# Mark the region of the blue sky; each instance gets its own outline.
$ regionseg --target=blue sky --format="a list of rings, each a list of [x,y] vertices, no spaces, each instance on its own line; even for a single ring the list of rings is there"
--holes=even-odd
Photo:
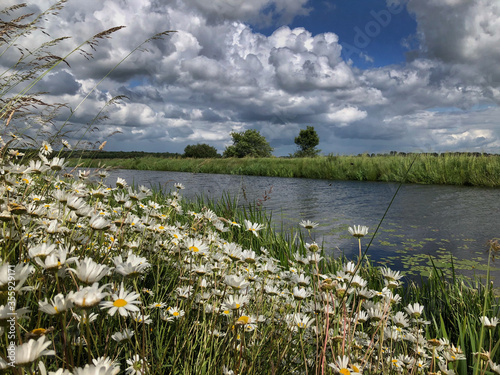
[[[500,3],[496,0],[289,0],[163,0],[89,0],[84,2],[68,2],[58,15],[48,17],[44,28],[52,37],[73,36],[57,47],[56,53],[63,55],[92,35],[117,25],[127,26],[107,40],[100,40],[91,60],[76,54],[67,59],[71,67],[61,65],[37,85],[39,91],[49,91],[46,101],[69,103],[68,108],[78,108],[65,128],[73,143],[82,140],[97,144],[107,141],[106,150],[181,152],[189,144],[208,143],[222,152],[231,142],[230,132],[257,128],[268,140],[278,156],[288,155],[297,150],[293,140],[306,126],[314,126],[320,137],[320,148],[324,154],[349,154],[397,151],[434,152],[453,151],[500,152],[500,47]],[[173,34],[146,44],[147,51],[137,52],[120,63],[119,67],[94,89],[95,85],[134,48],[153,35],[164,30],[176,30]],[[48,39],[45,35],[35,33],[21,42],[31,49]],[[52,0],[35,0],[28,8],[36,14],[52,6]],[[107,117],[99,122],[99,131],[89,132],[88,125],[104,107]],[[0,63],[7,64],[19,57],[13,49]],[[106,105],[115,95],[124,95],[126,99]],[[60,120],[67,118],[68,114],[61,113]]]
[[[384,0],[343,0],[337,1],[332,0],[328,1],[315,1],[311,11],[308,15],[298,17],[290,24],[290,28],[303,27],[308,30],[314,35],[327,32],[333,32],[339,36],[340,44],[343,48],[343,59],[352,59],[354,66],[364,69],[402,63],[406,61],[405,53],[409,50],[404,45],[404,41],[410,41],[416,33],[417,24],[415,20],[403,5],[396,5],[388,6]],[[271,27],[259,31],[268,34],[275,30]],[[360,53],[374,60],[368,62]]]

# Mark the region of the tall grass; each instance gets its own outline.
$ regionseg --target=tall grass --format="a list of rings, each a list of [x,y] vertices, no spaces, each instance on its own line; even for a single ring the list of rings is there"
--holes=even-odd
[[[89,167],[96,166],[101,163],[108,166],[129,169],[228,174],[268,176],[269,177],[288,177],[342,180],[377,181],[388,181],[401,182],[406,175],[405,183],[440,184],[494,187],[500,186],[500,155],[483,155],[446,153],[439,156],[427,154],[419,154],[383,156],[327,156],[312,158],[256,158],[199,159],[161,158],[148,157],[132,159],[97,159],[84,161],[83,165]],[[405,174],[413,160],[414,163],[409,173]]]

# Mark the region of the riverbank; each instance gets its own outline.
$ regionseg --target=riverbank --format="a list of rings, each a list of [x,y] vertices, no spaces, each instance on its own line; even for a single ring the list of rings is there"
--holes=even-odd
[[[390,374],[434,373],[437,368],[462,375],[498,368],[500,342],[497,324],[498,304],[488,276],[485,282],[463,278],[453,272],[450,279],[433,262],[429,267],[430,276],[417,285],[406,278],[398,271],[376,266],[367,257],[372,232],[364,226],[349,227],[345,232],[360,253],[350,261],[343,257],[329,257],[314,239],[318,224],[307,220],[300,221],[289,234],[272,230],[270,217],[256,203],[241,207],[228,195],[217,201],[201,198],[190,200],[183,198],[183,184],[176,184],[172,192],[127,186],[124,179],[114,188],[92,182],[102,178],[97,170],[72,176],[61,171],[61,159],[48,159],[49,168],[42,168],[43,160],[32,160],[22,160],[23,165],[3,164],[2,199],[8,208],[2,213],[4,245],[0,249],[0,292],[8,290],[9,303],[14,303],[18,318],[8,327],[7,314],[0,314],[1,326],[10,328],[0,332],[0,358],[8,358],[8,350],[21,353],[28,347],[44,348],[25,361],[17,355],[12,361],[13,373],[33,372],[36,365],[62,373],[64,369],[76,373],[118,373],[123,364],[149,374],[280,374],[347,373]],[[488,269],[500,244],[489,242]],[[490,362],[485,363],[475,354],[487,351]],[[0,369],[8,367],[5,360],[0,359]]]
[[[339,180],[402,182],[424,184],[437,184],[492,187],[500,187],[500,155],[446,154],[435,156],[431,154],[423,154],[372,156],[367,155],[355,156],[326,156],[314,158],[254,158],[192,159],[148,157],[129,159],[94,159],[72,160],[72,165],[79,165],[86,167],[108,166],[126,169],[225,174],[250,175],[272,177],[285,177]]]

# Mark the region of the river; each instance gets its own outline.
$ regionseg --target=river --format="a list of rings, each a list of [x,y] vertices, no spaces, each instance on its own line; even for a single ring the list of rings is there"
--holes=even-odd
[[[313,231],[314,239],[324,247],[326,253],[335,256],[343,254],[352,259],[358,252],[357,243],[347,232],[348,227],[354,225],[367,225],[370,230],[368,236],[362,239],[365,247],[368,243],[398,189],[398,183],[344,181],[186,173],[178,172],[144,171],[116,169],[112,170],[107,180],[108,185],[114,186],[117,177],[123,178],[130,184],[173,190],[173,184],[177,182],[186,186],[181,195],[188,199],[201,195],[216,199],[220,198],[225,190],[232,197],[238,197],[240,204],[262,200],[262,206],[271,214],[276,228],[287,230],[291,227],[300,228],[298,223],[302,220],[310,220],[321,224]],[[490,188],[432,185],[404,184],[397,193],[368,251],[369,257],[375,262],[388,265],[413,277],[426,274],[425,267],[432,259],[439,266],[449,267],[451,256],[458,272],[468,276],[485,275],[488,248],[487,241],[500,236],[499,230],[500,206],[500,189]],[[492,278],[500,279],[500,269],[496,268],[492,271]]]

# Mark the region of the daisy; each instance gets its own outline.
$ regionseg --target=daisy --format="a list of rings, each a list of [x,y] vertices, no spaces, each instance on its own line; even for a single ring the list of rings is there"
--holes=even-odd
[[[66,205],[70,210],[75,211],[81,210],[81,209],[86,207],[87,206],[87,202],[86,202],[81,198],[75,195],[71,195],[66,197]]]
[[[40,149],[40,153],[43,155],[47,155],[51,154],[53,150],[51,146],[48,142],[44,141],[43,141]]]
[[[333,363],[329,363],[328,366],[334,369],[336,373],[343,375],[347,375],[351,374],[351,370],[349,368],[349,359],[350,358],[345,355],[341,356],[338,356],[336,361]]]
[[[228,295],[226,299],[222,305],[223,310],[237,310],[248,304],[249,300],[249,298],[247,295],[243,296],[235,295]]]
[[[28,251],[29,256],[31,259],[38,258],[45,259],[45,258],[56,250],[56,245],[54,244],[47,243],[43,243],[32,247],[30,247]]]
[[[385,267],[381,269],[382,276],[387,280],[390,281],[396,281],[400,280],[403,276],[401,275],[400,271],[394,271],[387,267]]]
[[[413,305],[411,304],[408,305],[405,309],[409,315],[410,315],[415,318],[419,318],[423,311],[424,307],[425,306],[418,304],[420,303],[414,303]]]
[[[294,283],[304,287],[310,284],[310,277],[303,274],[297,275],[299,274],[294,274],[292,277],[292,282],[294,282]]]
[[[231,287],[235,290],[240,290],[247,287],[250,283],[247,281],[245,276],[231,275],[226,275],[224,279],[225,284],[226,284]]]
[[[319,226],[319,224],[311,221],[309,220],[303,220],[298,224],[300,225],[306,229],[309,230],[313,229]]]
[[[34,270],[34,267],[28,264],[20,263],[14,266],[9,263],[10,262],[6,262],[0,265],[0,292],[8,289],[9,283],[12,288],[12,282],[14,281],[15,285],[14,291],[19,291],[28,278]],[[9,291],[13,291],[10,288]]]
[[[178,297],[183,299],[187,299],[191,296],[193,287],[191,286],[184,286],[176,288],[177,295]]]
[[[294,331],[298,329],[304,329],[308,328],[314,323],[315,319],[308,316],[308,315],[301,313],[297,313],[288,317],[289,323],[289,324]]]
[[[147,325],[152,323],[152,319],[150,319],[150,315],[143,315],[142,313],[132,312],[130,315],[132,319],[138,323],[142,323],[147,324]]]
[[[403,312],[397,312],[392,318],[393,323],[398,327],[403,328],[403,327],[406,328],[409,326],[409,322],[405,313]]]
[[[70,144],[67,140],[63,140],[61,141],[63,145],[63,146],[70,150],[72,149],[71,145]]]
[[[115,265],[115,272],[124,276],[136,276],[140,275],[151,266],[148,262],[146,258],[137,256],[133,253],[130,249],[127,255],[127,260],[124,262],[121,255],[114,258],[113,261]]]
[[[78,260],[75,260],[76,265],[76,269],[69,268],[68,270],[74,272],[78,279],[88,284],[95,283],[99,281],[110,273],[111,268],[105,265],[98,264],[90,258],[86,257],[82,261]]]
[[[248,220],[245,219],[244,222],[245,228],[246,226],[246,230],[251,232],[256,236],[258,237],[258,233],[257,232],[264,228],[264,225],[256,223],[253,223]]]
[[[49,371],[47,374],[47,371],[43,362],[41,361],[39,362],[38,363],[38,367],[41,375],[72,375],[72,373],[70,371],[66,369],[60,368],[54,372],[55,371]],[[1,365],[0,364],[0,369],[2,369]],[[0,361],[1,363],[1,359]]]
[[[255,263],[257,258],[255,251],[251,250],[243,250],[241,254],[241,258],[247,263]]]
[[[89,225],[92,229],[97,230],[105,230],[109,228],[111,224],[111,223],[102,217],[102,215],[95,215],[91,217],[89,221]]]
[[[172,317],[177,318],[177,319],[185,315],[185,312],[182,310],[176,307],[173,307],[168,310],[168,311]]]
[[[496,327],[499,321],[497,317],[489,318],[485,316],[481,316],[480,319],[481,322],[485,328],[492,329]]]
[[[311,243],[306,243],[306,249],[314,253],[315,252],[319,251],[320,249],[319,245],[315,242]]]
[[[95,306],[99,304],[103,298],[110,294],[102,291],[109,285],[107,284],[100,287],[96,281],[92,286],[85,287],[76,292],[70,292],[67,298],[71,300],[76,307],[85,308],[90,308]]]
[[[311,293],[304,288],[294,287],[292,291],[294,298],[298,300],[302,300],[310,296]]]
[[[157,308],[162,309],[168,306],[167,305],[165,302],[156,302],[151,304],[147,307],[151,309],[153,308]]]
[[[142,303],[136,300],[141,296],[133,291],[128,291],[124,289],[123,283],[121,283],[119,292],[111,296],[114,301],[104,301],[100,303],[102,309],[108,308],[108,314],[112,317],[117,311],[120,315],[125,317],[129,315],[129,312],[137,312],[141,309],[135,305],[139,305]]]
[[[99,362],[96,364],[86,364],[84,368],[79,367],[73,369],[74,375],[96,375],[94,374],[103,375],[117,375],[120,371],[120,367],[113,362]]]
[[[15,359],[14,363],[19,366],[24,366],[29,364],[37,360],[40,356],[51,355],[55,355],[55,350],[46,350],[52,343],[51,341],[47,341],[47,339],[45,336],[41,336],[37,341],[32,339],[22,345],[16,346],[15,351]]]
[[[208,247],[203,241],[198,239],[189,238],[185,240],[185,245],[190,252],[196,255],[203,255],[207,252],[208,248]]]
[[[146,363],[143,358],[142,360],[138,354],[135,354],[131,359],[127,359],[126,363],[130,366],[126,369],[126,374],[135,375],[142,375],[146,374],[147,370],[147,363]]]
[[[359,225],[358,226],[354,225],[353,227],[349,227],[348,230],[350,234],[354,237],[359,238],[364,237],[366,234],[367,236],[368,230],[369,229],[367,226],[363,226]]]
[[[63,158],[55,157],[51,160],[50,165],[50,169],[54,171],[59,171],[66,167],[65,159]]]
[[[117,332],[110,337],[117,342],[121,342],[121,341],[130,339],[134,334],[134,331],[129,329],[126,329],[120,332]]]
[[[46,297],[44,301],[39,301],[39,310],[44,312],[50,315],[55,315],[64,312],[73,307],[73,303],[70,299],[66,297],[61,293],[53,297],[49,303]]]

